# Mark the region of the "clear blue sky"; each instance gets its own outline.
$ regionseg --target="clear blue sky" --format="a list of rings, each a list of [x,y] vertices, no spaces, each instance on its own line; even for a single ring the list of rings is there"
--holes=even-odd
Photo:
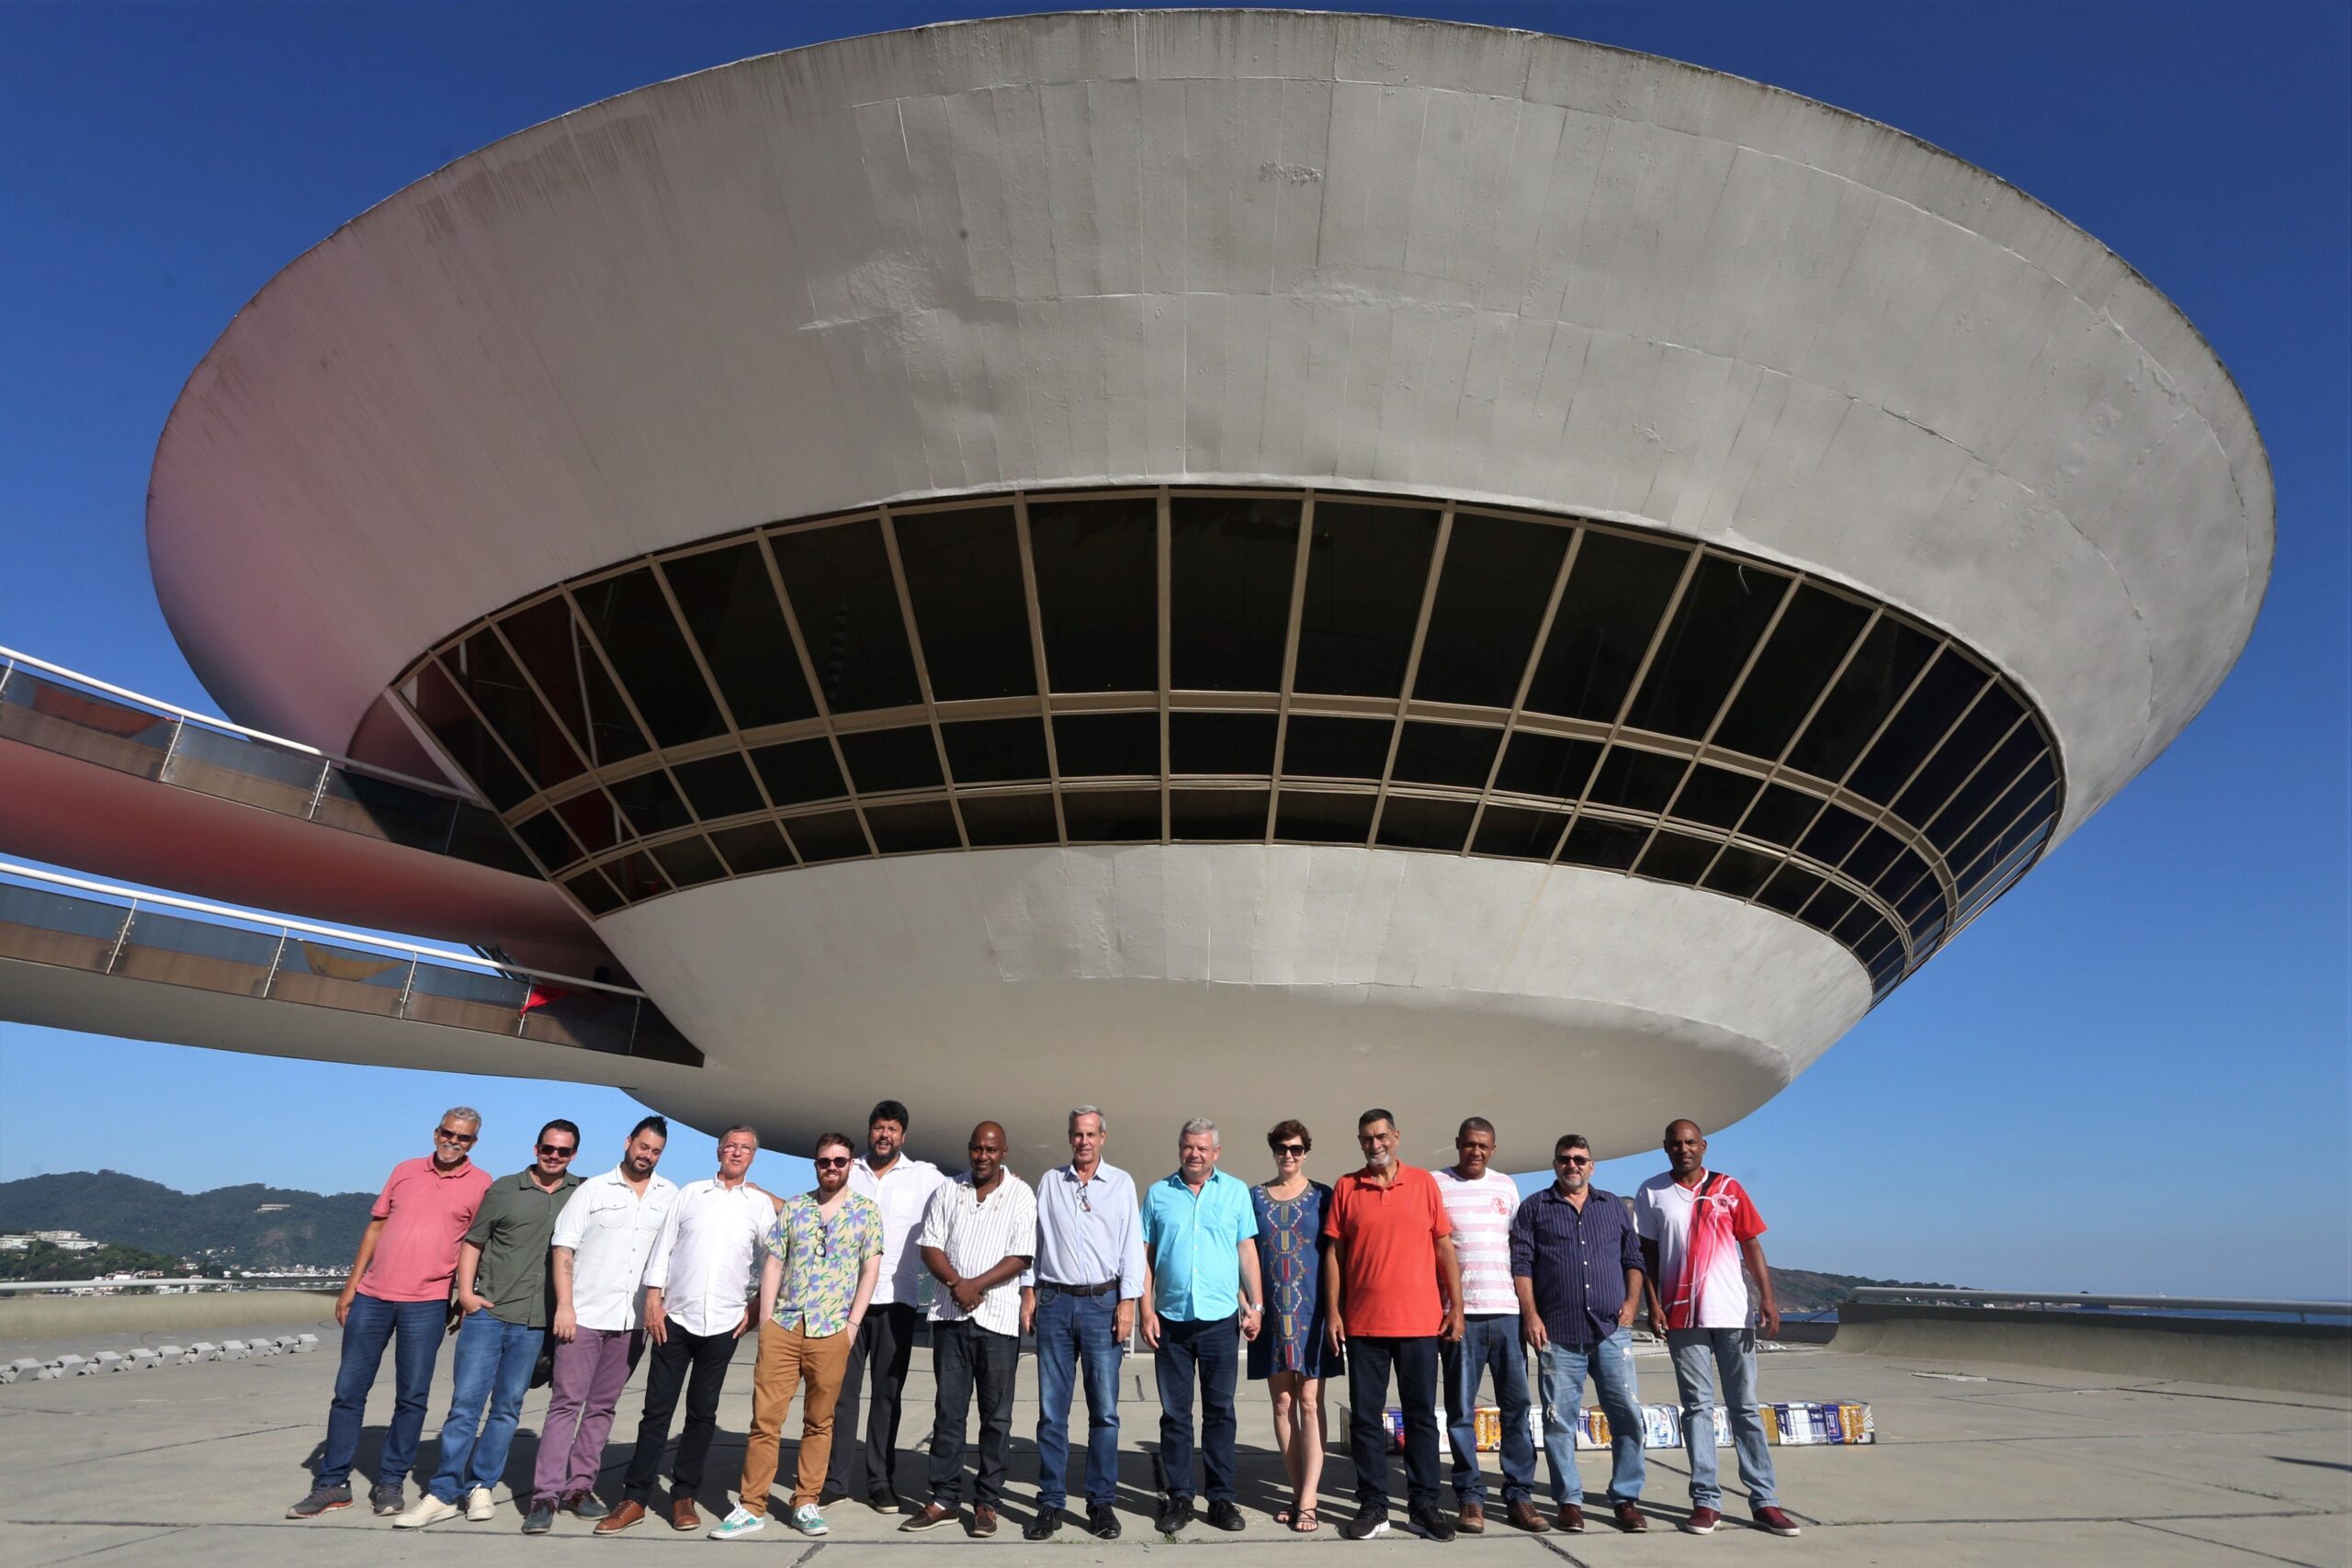
[[[1976,6],[1425,4],[1419,13],[1540,28],[1670,55],[1783,86],[1887,122],[1985,166],[2106,241],[2181,305],[2238,377],[2276,465],[2280,540],[2267,605],[2245,659],[2187,735],[1997,908],[1773,1103],[1715,1138],[1713,1161],[1749,1181],[1782,1264],[1984,1285],[2352,1295],[2352,1096],[2347,1096],[2347,401],[2352,27],[2341,4]],[[944,5],[31,5],[0,7],[0,641],[188,705],[209,706],[161,623],[143,558],[143,489],[157,434],[185,377],[233,313],[278,268],[346,219],[447,161],[531,123],[645,83],[779,48],[967,14]],[[637,1111],[616,1092],[250,1058],[0,1025],[0,1178],[108,1165],[186,1188],[252,1180],[323,1189],[371,1186],[392,1159],[424,1150],[430,1117],[460,1099],[488,1113],[487,1160],[511,1169],[544,1115],[573,1116],[600,1166]],[[1163,1141],[1120,1128],[1113,1156],[1148,1171],[1170,1163]],[[706,1174],[710,1140],[682,1134],[672,1168]],[[1604,1183],[1629,1186],[1659,1165],[1649,1157],[1606,1168]],[[1239,1139],[1229,1166],[1254,1178],[1261,1156]]]

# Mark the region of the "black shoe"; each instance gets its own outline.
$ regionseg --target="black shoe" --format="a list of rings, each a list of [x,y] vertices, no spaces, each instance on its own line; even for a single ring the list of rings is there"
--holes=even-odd
[[[542,1502],[535,1504],[528,1512],[521,1528],[522,1533],[537,1535],[548,1533],[551,1529],[556,1510],[553,1505]]]
[[[1354,1517],[1340,1527],[1339,1532],[1341,1538],[1351,1540],[1368,1540],[1389,1533],[1390,1528],[1385,1509],[1360,1508]]]
[[[325,1512],[335,1511],[349,1507],[354,1500],[348,1482],[333,1486],[314,1486],[313,1490],[288,1509],[286,1516],[289,1518],[305,1519],[318,1517]]]
[[[817,1500],[820,1507],[845,1500],[849,1495],[847,1489],[836,1483],[829,1482],[821,1489]]]
[[[1211,1527],[1229,1532],[1237,1532],[1247,1529],[1244,1518],[1235,1503],[1230,1500],[1213,1500],[1209,1506],[1205,1517]]]
[[[1118,1539],[1122,1532],[1122,1527],[1113,1507],[1107,1505],[1089,1505],[1086,1518],[1086,1529],[1098,1540],[1110,1540]]]
[[[1188,1495],[1171,1498],[1157,1517],[1155,1522],[1157,1529],[1163,1535],[1173,1536],[1192,1523],[1195,1517],[1193,1499]]]
[[[1060,1507],[1041,1507],[1028,1524],[1023,1527],[1023,1536],[1025,1540],[1040,1541],[1051,1539],[1058,1530],[1065,1517]]]
[[[1408,1523],[1429,1539],[1441,1542],[1451,1542],[1456,1536],[1456,1526],[1435,1506],[1423,1505],[1411,1507],[1408,1511]]]
[[[865,1500],[868,1507],[876,1513],[888,1516],[901,1514],[906,1511],[904,1502],[895,1492],[888,1490],[876,1490],[869,1493]]]
[[[406,1506],[403,1487],[400,1483],[379,1483],[371,1488],[369,1501],[373,1513],[379,1517],[394,1515],[403,1512]]]

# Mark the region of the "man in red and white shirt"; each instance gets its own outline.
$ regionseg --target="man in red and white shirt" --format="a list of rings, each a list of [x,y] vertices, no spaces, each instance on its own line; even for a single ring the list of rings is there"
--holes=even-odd
[[[1767,1337],[1778,1336],[1780,1322],[1760,1237],[1767,1227],[1741,1184],[1703,1166],[1707,1142],[1697,1123],[1682,1118],[1667,1126],[1663,1145],[1671,1170],[1644,1183],[1634,1199],[1634,1223],[1642,1242],[1653,1324],[1667,1337],[1679,1393],[1685,1451],[1690,1463],[1692,1511],[1679,1527],[1688,1533],[1712,1533],[1721,1518],[1713,1408],[1719,1396],[1729,1416],[1739,1470],[1758,1528],[1780,1536],[1797,1536],[1800,1529],[1776,1503],[1774,1470],[1758,1404],[1747,1276],[1753,1276],[1759,1319]]]

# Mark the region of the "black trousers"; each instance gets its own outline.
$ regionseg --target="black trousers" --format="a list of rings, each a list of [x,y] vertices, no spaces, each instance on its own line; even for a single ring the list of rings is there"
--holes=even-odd
[[[918,1310],[912,1303],[894,1303],[868,1309],[852,1346],[835,1410],[834,1437],[826,1487],[855,1497],[895,1492],[896,1445],[900,1417],[901,1398],[918,1325]],[[859,1394],[870,1367],[873,1392],[863,1442],[858,1438]]]
[[[672,1472],[673,1499],[695,1497],[702,1483],[704,1466],[716,1432],[716,1416],[724,1380],[738,1341],[729,1331],[706,1336],[688,1333],[673,1321],[667,1325],[665,1341],[649,1346],[645,1400],[635,1447],[624,1479],[624,1495],[641,1504],[650,1503],[682,1386],[685,1396],[685,1416]]]
[[[1394,1367],[1405,1427],[1405,1457],[1409,1506],[1436,1508],[1440,1502],[1437,1398],[1440,1356],[1437,1337],[1380,1337],[1351,1335],[1346,1341],[1351,1454],[1357,1476],[1356,1496],[1363,1508],[1385,1512],[1387,1506],[1389,1439],[1385,1416],[1391,1371]]]
[[[967,1320],[932,1323],[936,1400],[928,1480],[932,1501],[952,1507],[960,1506],[967,1419],[976,1386],[979,1404],[979,1439],[974,1500],[978,1506],[996,1506],[1003,1495],[1020,1340],[1018,1335],[997,1334]]]

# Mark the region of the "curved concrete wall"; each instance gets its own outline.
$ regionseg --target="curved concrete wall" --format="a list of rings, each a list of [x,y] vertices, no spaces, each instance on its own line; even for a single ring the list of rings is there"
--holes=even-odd
[[[164,610],[206,683],[239,718],[339,748],[386,682],[434,638],[542,584],[650,549],[749,525],[902,497],[1091,482],[1273,482],[1472,497],[1645,525],[1759,553],[1853,583],[1949,629],[2017,677],[2054,722],[2069,781],[2064,833],[2147,761],[2204,703],[2244,646],[2270,567],[2271,482],[2248,412],[2216,358],[2171,305],[2098,243],[1985,173],[1879,125],[1753,84],[1651,58],[1532,34],[1341,16],[1176,12],[1038,17],[881,35],[747,62],[602,102],[464,158],[359,218],[271,282],[197,368],[164,433],[153,471],[150,548]]]

